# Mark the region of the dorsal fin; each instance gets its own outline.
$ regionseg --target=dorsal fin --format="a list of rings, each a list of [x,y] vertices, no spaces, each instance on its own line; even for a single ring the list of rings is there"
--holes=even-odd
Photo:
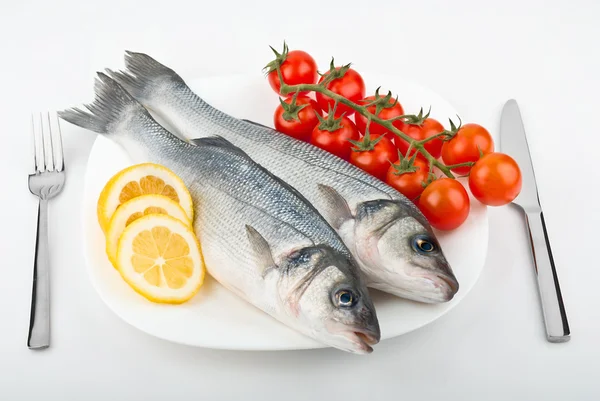
[[[211,136],[209,137],[198,138],[190,140],[190,144],[191,143],[197,146],[212,146],[224,148],[243,156],[249,157],[243,150],[236,146],[226,139],[220,136]]]
[[[272,128],[260,123],[258,123],[254,121],[246,119],[244,119],[240,120],[250,124],[254,125],[258,127],[265,128],[271,130],[273,130],[273,128]]]
[[[226,147],[231,150],[235,151],[239,154],[249,158],[250,160],[254,161],[251,157],[240,148],[230,142],[226,139],[220,136],[210,136],[212,137],[207,137],[192,139],[189,142],[197,146],[217,146]],[[295,188],[272,173],[259,164],[256,163],[264,172],[275,179],[279,184],[283,186],[308,204],[316,213],[320,214],[311,202]]]

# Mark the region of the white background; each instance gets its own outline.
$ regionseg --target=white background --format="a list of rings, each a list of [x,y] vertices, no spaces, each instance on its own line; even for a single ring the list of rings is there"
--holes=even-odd
[[[2,1],[0,7],[0,169],[3,178],[0,187],[0,400],[67,400],[254,399],[321,400],[395,399],[418,400],[599,400],[600,268],[597,257],[598,193],[597,158],[599,139],[600,3],[594,0],[564,1],[318,1],[301,0],[240,2],[115,1]],[[33,110],[68,107],[91,99],[93,71],[107,67],[121,67],[123,49],[148,52],[188,77],[257,72],[271,58],[267,45],[279,45],[284,38],[294,48],[306,49],[324,66],[333,54],[341,62],[354,61],[356,69],[402,75],[434,89],[457,108],[465,121],[480,122],[497,138],[500,110],[507,98],[515,97],[522,107],[542,201],[573,334],[572,342],[552,345],[545,341],[523,220],[517,211],[507,207],[490,210],[490,248],[483,274],[470,295],[452,311],[431,325],[402,337],[382,342],[370,356],[359,357],[332,350],[260,353],[216,351],[183,347],[152,338],[123,323],[107,309],[93,290],[83,264],[79,207],[86,161],[94,136],[66,137],[67,184],[63,193],[51,203],[50,220],[52,279],[52,348],[37,353],[26,349],[36,212],[36,200],[28,193],[26,176],[30,165],[28,115]]]

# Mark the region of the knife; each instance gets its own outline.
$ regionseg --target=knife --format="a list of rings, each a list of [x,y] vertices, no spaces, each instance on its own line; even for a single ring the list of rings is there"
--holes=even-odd
[[[539,200],[533,167],[530,155],[523,123],[517,101],[511,98],[504,106],[501,117],[500,134],[502,151],[513,157],[520,167],[522,174],[522,190],[513,203],[521,209],[525,216],[530,236],[530,241],[547,336],[548,342],[565,342],[570,340],[570,331],[562,296],[541,206]]]

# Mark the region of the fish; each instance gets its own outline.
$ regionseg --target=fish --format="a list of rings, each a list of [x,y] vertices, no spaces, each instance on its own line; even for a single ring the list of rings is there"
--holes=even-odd
[[[125,57],[125,71],[106,71],[144,106],[163,120],[181,137],[191,139],[218,134],[243,150],[255,161],[296,189],[310,201],[338,233],[357,261],[369,286],[411,300],[428,303],[438,303],[450,301],[460,288],[458,282],[429,223],[413,202],[391,187],[338,157],[312,145],[295,139],[264,126],[235,118],[211,106],[194,93],[177,73],[146,54],[127,51]]]
[[[95,101],[86,106],[87,110],[72,108],[59,113],[61,118],[75,125],[98,133],[120,145],[135,162],[154,162],[169,168],[183,180],[191,193],[195,215],[193,226],[201,245],[207,270],[223,286],[286,325],[324,344],[349,352],[361,354],[370,353],[381,336],[376,311],[357,264],[339,236],[308,201],[294,189],[255,162],[244,152],[219,136],[204,137],[194,145],[181,140],[158,124],[144,108],[115,81],[101,72],[95,82]]]

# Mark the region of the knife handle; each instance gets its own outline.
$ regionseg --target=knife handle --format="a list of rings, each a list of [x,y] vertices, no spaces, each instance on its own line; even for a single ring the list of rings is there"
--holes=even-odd
[[[526,212],[528,229],[530,234],[531,246],[536,273],[541,304],[545,323],[547,338],[549,342],[565,342],[570,340],[570,331],[565,308],[563,301],[560,287],[544,219],[543,213],[541,212]]]

